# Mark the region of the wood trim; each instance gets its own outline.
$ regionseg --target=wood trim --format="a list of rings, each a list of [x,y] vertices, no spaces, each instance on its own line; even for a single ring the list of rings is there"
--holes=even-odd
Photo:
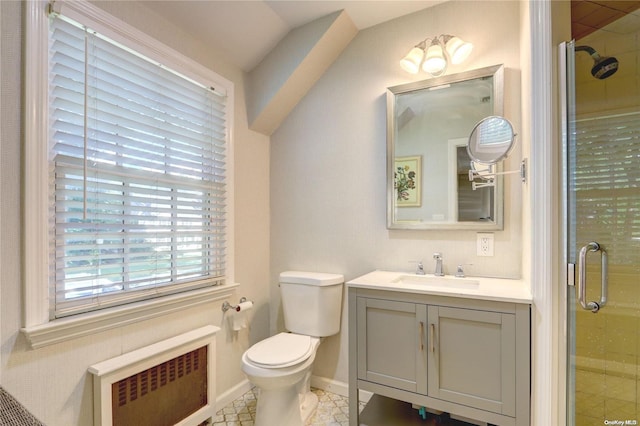
[[[532,424],[556,424],[558,409],[558,389],[556,376],[559,361],[557,356],[558,322],[557,298],[554,291],[558,284],[558,279],[556,271],[558,242],[554,235],[558,220],[555,216],[557,208],[556,174],[556,159],[554,153],[556,138],[554,134],[554,114],[556,110],[553,98],[553,91],[556,86],[552,56],[551,23],[551,1],[546,1],[529,2],[529,24],[531,40],[530,73],[531,106],[530,183],[531,228],[530,279],[534,299],[532,321],[534,325],[532,336]]]
[[[239,286],[239,284],[231,284],[222,286],[196,290],[141,302],[129,304],[123,306],[57,320],[34,326],[22,328],[22,332],[27,338],[32,349],[37,349],[43,347],[109,330],[191,308],[197,306],[229,298]]]

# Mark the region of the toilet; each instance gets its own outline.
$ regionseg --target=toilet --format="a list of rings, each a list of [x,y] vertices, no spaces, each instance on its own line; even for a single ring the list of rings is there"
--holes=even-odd
[[[259,389],[255,426],[302,426],[315,410],[318,403],[317,396],[310,391],[311,369],[322,338],[336,334],[340,331],[340,326],[344,277],[338,274],[292,271],[280,273],[279,282],[286,332],[280,333],[254,344],[242,355],[242,369],[249,381]]]

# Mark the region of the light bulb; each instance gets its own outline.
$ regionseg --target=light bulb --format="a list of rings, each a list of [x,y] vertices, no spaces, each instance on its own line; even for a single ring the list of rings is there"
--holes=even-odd
[[[426,53],[426,57],[422,67],[424,71],[434,76],[438,76],[444,73],[447,66],[447,61],[444,55],[442,47],[438,41],[434,40],[431,45],[428,49]]]
[[[450,57],[453,64],[459,64],[463,62],[468,57],[474,47],[471,43],[465,42],[459,38],[454,36],[449,39],[446,43],[446,49]]]
[[[415,74],[419,71],[420,65],[424,56],[424,50],[418,47],[414,47],[400,62],[401,68],[410,73]]]

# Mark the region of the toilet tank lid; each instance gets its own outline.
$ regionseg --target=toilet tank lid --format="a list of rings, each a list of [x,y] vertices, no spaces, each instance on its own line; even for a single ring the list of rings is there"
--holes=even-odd
[[[285,271],[280,274],[280,283],[291,283],[312,285],[321,286],[340,284],[344,283],[344,276],[340,274],[296,271]]]

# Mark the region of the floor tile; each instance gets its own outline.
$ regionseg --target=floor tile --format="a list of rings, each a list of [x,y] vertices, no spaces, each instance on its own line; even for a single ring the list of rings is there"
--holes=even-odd
[[[319,389],[311,388],[312,392],[318,396],[319,404],[314,414],[307,423],[307,426],[348,426],[348,398]],[[257,390],[253,388],[242,396],[217,412],[213,422],[213,426],[253,426],[255,418],[257,399]]]
[[[311,391],[318,396],[319,404],[314,415],[307,421],[306,426],[348,426],[348,398],[340,395],[325,391],[320,389],[312,388]],[[213,421],[213,426],[254,426],[257,401],[257,389],[253,388],[242,396],[232,402],[218,411]],[[428,418],[423,421],[424,426],[473,426],[467,423],[439,416],[428,415]],[[360,412],[365,407],[362,402],[359,406]]]

